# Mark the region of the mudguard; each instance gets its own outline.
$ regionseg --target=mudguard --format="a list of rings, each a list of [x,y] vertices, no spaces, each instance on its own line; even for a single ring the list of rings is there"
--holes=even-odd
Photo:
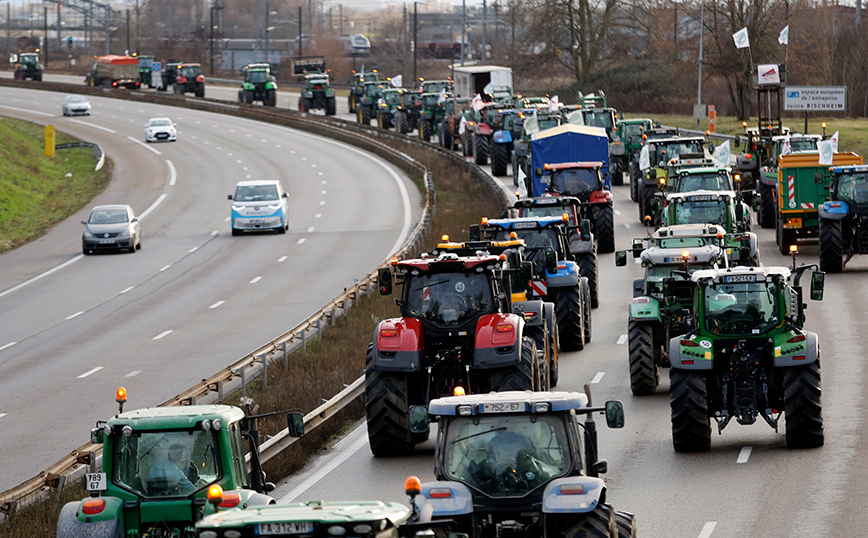
[[[499,144],[509,143],[513,141],[512,138],[512,133],[509,131],[496,131],[493,136],[495,142]]]
[[[558,264],[558,271],[555,273],[546,273],[547,286],[550,288],[578,286],[580,274],[578,266],[575,262],[567,261],[560,261]]]
[[[633,298],[641,297],[644,292],[644,279],[640,277],[633,280]]]
[[[478,369],[496,368],[520,363],[521,353],[521,341],[523,334],[524,320],[516,314],[504,314],[496,313],[481,316],[477,322],[475,336],[475,347],[473,359],[473,368]],[[507,325],[511,326],[511,330],[503,330]]]
[[[840,201],[827,201],[818,207],[819,215],[821,218],[839,220],[843,218],[849,214],[849,208],[846,202]]]
[[[80,501],[65,504],[58,519],[56,534],[56,538],[123,538],[124,534],[120,521],[116,515],[113,519],[86,522],[78,520],[77,515]],[[106,496],[106,500],[110,499]]]
[[[529,300],[531,301],[512,302],[512,309],[513,313],[523,318],[526,326],[539,326],[543,324],[545,315],[543,301],[539,300]]]
[[[478,135],[491,136],[492,133],[491,128],[488,124],[483,123],[479,123],[477,126],[476,133]]]
[[[425,498],[425,504],[431,505],[433,509],[433,517],[469,514],[473,513],[473,498],[470,489],[462,483],[449,481],[424,482],[421,486],[420,494]],[[438,497],[431,498],[432,492]]]
[[[592,192],[589,199],[590,203],[599,204],[609,203],[612,199],[612,195],[610,191],[606,190],[601,190]]]
[[[809,331],[805,331],[806,339],[803,343],[785,344],[775,347],[774,367],[784,367],[799,366],[812,363],[817,361],[819,356],[819,351],[818,338],[817,334]]]
[[[514,145],[513,151],[517,157],[523,157],[529,155],[529,143],[522,141],[516,141]]]
[[[374,335],[375,350],[373,359],[374,369],[386,371],[403,371],[408,372],[417,371],[421,364],[421,353],[424,346],[424,329],[420,320],[413,318],[394,318],[381,321],[376,328]],[[382,330],[396,330],[395,336],[382,336]]]
[[[670,368],[692,370],[713,370],[713,357],[712,344],[709,340],[699,339],[695,340],[701,345],[698,347],[682,348],[680,342],[681,336],[670,338],[669,345]],[[708,347],[703,347],[703,342],[707,342]]]
[[[179,76],[176,77],[176,82],[180,84],[186,84],[187,82],[187,78],[184,76],[179,75]]]
[[[625,145],[620,141],[615,141],[609,144],[610,150],[610,154],[613,156],[620,156],[625,154]]]
[[[555,310],[555,304],[552,302],[544,302],[545,315],[545,319],[547,327],[549,334],[555,334],[555,325],[556,321]]]
[[[634,298],[629,305],[629,321],[639,321],[660,320],[660,305],[658,300],[652,297],[639,296]]]
[[[542,513],[581,513],[593,511],[597,506],[605,489],[604,481],[600,478],[584,476],[573,476],[556,479],[548,483],[543,492]],[[572,491],[582,491],[582,493],[572,493]],[[563,494],[562,490],[571,491]]]
[[[200,74],[195,77],[195,81],[198,82],[203,83],[205,82],[205,78],[204,76]]]
[[[772,169],[768,167],[763,167],[757,181],[758,184],[761,183],[766,185],[773,186],[777,185],[778,179],[778,174],[776,169]]]

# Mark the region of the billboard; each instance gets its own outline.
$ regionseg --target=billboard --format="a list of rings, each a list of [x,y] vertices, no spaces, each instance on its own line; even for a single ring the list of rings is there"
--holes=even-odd
[[[846,111],[846,86],[789,86],[785,88],[784,110],[793,111]]]

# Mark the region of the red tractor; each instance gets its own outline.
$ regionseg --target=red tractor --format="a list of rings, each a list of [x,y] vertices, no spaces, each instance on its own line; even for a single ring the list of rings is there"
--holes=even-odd
[[[513,278],[523,282],[530,280],[532,270],[529,262],[512,269],[505,254],[493,255],[481,251],[472,256],[460,256],[452,252],[422,254],[419,259],[399,261],[393,258],[390,267],[379,269],[378,286],[381,295],[391,295],[393,276],[400,289],[400,299],[395,299],[403,317],[384,320],[379,323],[367,351],[365,375],[365,401],[369,441],[372,453],[378,456],[407,454],[428,437],[428,403],[434,399],[455,394],[515,390],[545,390],[549,376],[549,366],[543,354],[538,355],[535,341],[525,332],[525,317],[513,313],[509,283]]]
[[[179,66],[173,89],[175,94],[194,93],[196,97],[205,97],[205,77],[201,73],[201,65],[197,63],[193,64],[185,63]]]

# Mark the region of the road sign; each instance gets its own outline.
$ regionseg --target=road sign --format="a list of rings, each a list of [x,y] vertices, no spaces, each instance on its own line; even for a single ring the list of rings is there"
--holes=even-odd
[[[152,72],[160,72],[161,70],[161,62],[154,61],[153,63],[152,61]]]
[[[793,111],[846,111],[846,86],[789,86],[785,88],[784,110]]]

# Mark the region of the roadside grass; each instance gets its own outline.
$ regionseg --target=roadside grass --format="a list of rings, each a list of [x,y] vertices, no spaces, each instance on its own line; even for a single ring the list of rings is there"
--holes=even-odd
[[[99,171],[93,171],[96,161],[88,148],[58,150],[54,159],[44,156],[44,126],[7,118],[0,118],[0,253],[16,248],[43,235],[53,226],[77,211],[108,186],[111,176],[109,163]],[[68,134],[56,131],[56,144],[81,141]]]

